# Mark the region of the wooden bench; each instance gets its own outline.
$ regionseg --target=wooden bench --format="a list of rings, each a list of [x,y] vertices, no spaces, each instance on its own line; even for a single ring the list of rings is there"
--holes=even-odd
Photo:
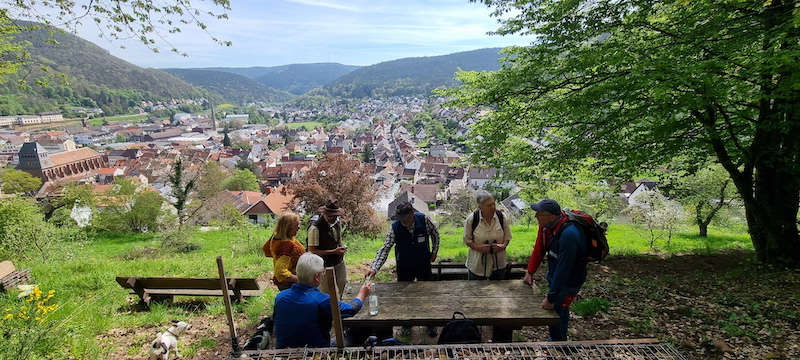
[[[153,301],[171,303],[175,296],[223,296],[219,278],[180,278],[158,277],[134,277],[118,276],[115,281],[122,287],[130,290],[130,294],[138,295],[142,302],[148,305]],[[232,278],[227,280],[228,284],[228,294],[234,302],[242,302],[244,298],[258,296],[264,293],[267,283],[253,278]]]
[[[433,280],[439,281],[462,280],[467,280],[468,271],[463,263],[442,262],[431,264],[433,276]],[[523,279],[527,267],[527,263],[511,263],[509,262],[506,267],[509,274],[509,279]]]
[[[16,270],[12,261],[2,261],[0,264],[0,291],[5,291],[17,285],[25,284],[29,284],[31,281],[30,269]]]

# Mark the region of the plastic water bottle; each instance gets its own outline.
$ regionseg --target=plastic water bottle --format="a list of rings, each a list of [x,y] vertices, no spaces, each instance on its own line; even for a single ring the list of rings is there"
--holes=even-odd
[[[369,315],[374,316],[375,316],[379,313],[378,306],[378,296],[376,295],[370,295],[368,300],[369,306]]]

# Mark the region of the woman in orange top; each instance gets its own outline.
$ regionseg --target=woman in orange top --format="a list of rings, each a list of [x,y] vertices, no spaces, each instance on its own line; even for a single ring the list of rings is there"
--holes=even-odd
[[[299,258],[305,251],[304,246],[299,242],[295,238],[298,232],[300,224],[300,219],[298,215],[292,212],[287,211],[279,217],[272,236],[264,245],[262,249],[267,257],[272,257],[274,270],[273,283],[281,290],[288,289],[292,284],[297,282],[296,269],[296,265]]]

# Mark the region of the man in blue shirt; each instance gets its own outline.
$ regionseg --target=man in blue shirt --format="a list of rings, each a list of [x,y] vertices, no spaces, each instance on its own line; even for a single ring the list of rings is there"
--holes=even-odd
[[[276,348],[296,348],[309,347],[314,348],[329,347],[331,343],[330,334],[332,315],[329,295],[321,292],[317,288],[325,271],[323,258],[311,253],[305,253],[300,257],[296,266],[298,281],[289,288],[279,293],[275,298],[273,319],[276,339]],[[339,310],[343,318],[353,316],[358,313],[371,290],[371,285],[365,284],[360,290],[356,298],[349,302],[339,302]]]
[[[577,225],[567,221],[567,216],[562,213],[560,205],[554,200],[546,199],[530,206],[535,211],[537,220],[544,229],[544,233],[551,235],[545,237],[544,251],[547,258],[548,268],[546,277],[549,285],[549,291],[541,305],[543,309],[553,309],[559,316],[560,320],[558,324],[549,327],[550,341],[567,341],[567,334],[569,319],[569,308],[586,279],[586,271],[587,263],[585,259],[588,251],[586,239],[582,229]],[[531,283],[530,273],[527,273],[525,281]]]

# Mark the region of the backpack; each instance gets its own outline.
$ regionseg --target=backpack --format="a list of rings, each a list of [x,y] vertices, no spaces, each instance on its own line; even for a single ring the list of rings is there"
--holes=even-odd
[[[438,344],[472,344],[481,343],[481,335],[480,331],[473,321],[466,318],[464,314],[460,312],[454,312],[453,319],[444,326],[438,340]],[[459,320],[456,315],[462,315]]]
[[[566,222],[580,226],[584,233],[587,243],[587,255],[584,260],[587,262],[600,262],[609,254],[609,247],[606,235],[608,224],[604,222],[597,223],[590,215],[580,210],[573,210],[565,209],[564,213],[567,217]]]
[[[473,213],[473,217],[472,221],[471,230],[474,237],[474,232],[477,227],[479,224],[479,215],[480,217],[479,211],[481,210],[475,210]],[[496,210],[496,214],[498,217],[499,222],[504,231],[505,231],[504,224],[504,217],[503,213],[499,210]]]

